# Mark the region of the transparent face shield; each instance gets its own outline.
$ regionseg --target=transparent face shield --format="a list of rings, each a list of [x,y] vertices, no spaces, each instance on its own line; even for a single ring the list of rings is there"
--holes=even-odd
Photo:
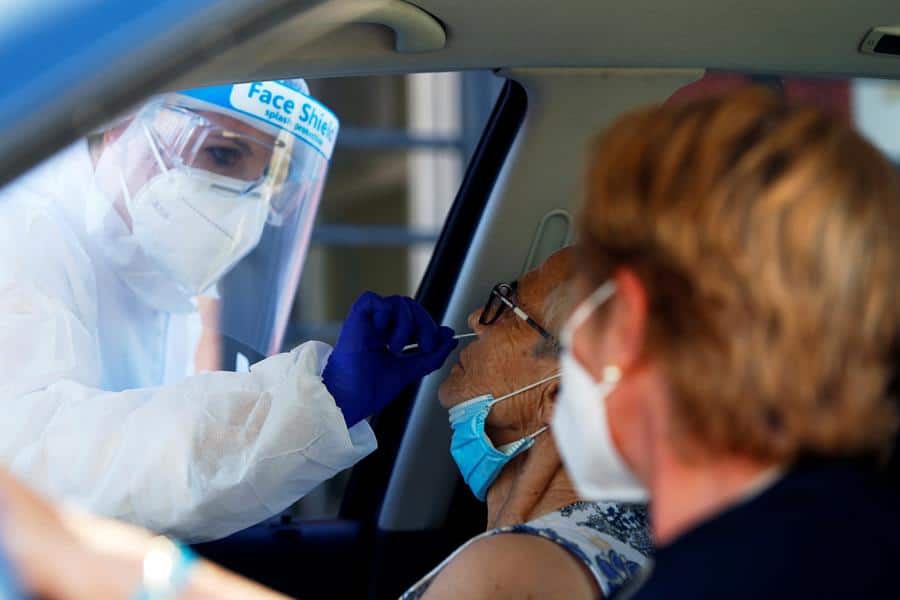
[[[204,327],[220,333],[219,345],[235,344],[263,356],[278,353],[307,250],[337,128],[337,120],[322,105],[306,95],[273,82],[208,88],[226,95],[197,97],[174,93],[149,102],[128,122],[106,133],[95,176],[103,200],[88,213],[88,228],[97,232],[121,277],[142,301],[162,311],[200,313]],[[270,92],[268,98],[279,97],[280,112],[260,101],[260,85]],[[318,117],[311,130],[298,120],[303,115]],[[252,105],[234,107],[247,96],[261,104],[258,110]],[[292,117],[297,121],[290,128],[280,121]]]

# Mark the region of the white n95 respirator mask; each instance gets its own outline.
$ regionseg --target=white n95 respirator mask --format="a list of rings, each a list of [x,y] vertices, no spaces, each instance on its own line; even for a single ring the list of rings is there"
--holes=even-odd
[[[146,255],[190,294],[196,295],[206,290],[245,255],[257,245],[263,232],[268,212],[268,204],[263,194],[242,194],[237,183],[226,177],[199,170],[180,168],[161,172],[145,184],[134,197],[127,200],[127,207],[131,216],[133,236]]]
[[[181,166],[168,170],[157,150],[151,133],[144,126],[159,172],[142,186],[133,197],[126,195],[126,205],[131,216],[133,236],[146,255],[189,294],[196,295],[206,290],[245,255],[257,245],[262,234],[268,213],[268,195],[262,191],[266,188],[247,193],[243,181],[205,170]]]
[[[618,367],[610,366],[604,369],[602,380],[597,382],[570,352],[572,336],[594,310],[611,297],[616,289],[612,281],[602,285],[578,306],[561,332],[563,350],[560,358],[561,388],[554,412],[551,428],[563,462],[579,495],[587,500],[629,502],[646,501],[647,492],[624,462],[612,439],[607,414],[606,399],[614,390],[621,375]]]

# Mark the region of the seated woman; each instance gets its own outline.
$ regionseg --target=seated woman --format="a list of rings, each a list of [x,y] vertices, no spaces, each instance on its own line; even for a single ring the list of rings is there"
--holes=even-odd
[[[554,333],[572,308],[566,283],[573,275],[574,252],[565,248],[516,283],[495,286],[484,308],[470,315],[469,324],[479,337],[459,354],[459,360],[440,389],[440,401],[449,411],[454,432],[450,450],[474,494],[487,503],[488,531],[465,544],[407,592],[404,599],[538,597],[593,598],[610,596],[646,563],[651,551],[644,504],[581,503],[561,464],[553,438],[546,432],[559,388],[558,344]]]
[[[895,167],[848,125],[811,108],[789,105],[771,93],[751,89],[716,98],[645,109],[622,117],[596,144],[588,172],[575,286],[583,300],[564,329],[563,388],[554,413],[553,432],[575,487],[587,497],[601,497],[609,485],[628,485],[649,490],[656,555],[647,579],[630,597],[639,599],[900,598],[900,520],[897,499],[864,464],[885,456],[897,430],[898,412],[889,385],[900,324],[900,244],[900,187]]]

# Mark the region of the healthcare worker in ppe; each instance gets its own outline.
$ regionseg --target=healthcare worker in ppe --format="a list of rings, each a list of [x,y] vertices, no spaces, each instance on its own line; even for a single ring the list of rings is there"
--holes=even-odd
[[[352,307],[335,348],[313,341],[278,355],[338,127],[336,116],[309,95],[302,80],[227,85],[156,96],[134,113],[96,136],[81,140],[1,191],[0,203],[0,454],[14,473],[49,496],[73,502],[98,513],[194,541],[220,538],[279,512],[319,484],[369,454],[377,445],[365,418],[380,410],[404,388],[442,364],[456,343],[449,328],[437,326],[414,300],[365,293]],[[194,372],[201,334],[210,328],[268,357],[245,372]],[[252,278],[254,301],[235,318],[226,294],[218,295],[216,282],[258,245]],[[419,343],[419,352],[409,355],[400,352],[408,343]]]

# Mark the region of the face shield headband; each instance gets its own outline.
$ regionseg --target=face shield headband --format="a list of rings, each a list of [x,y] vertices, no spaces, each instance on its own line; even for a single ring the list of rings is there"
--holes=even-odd
[[[315,173],[323,169],[317,168],[323,160],[326,166],[332,156],[339,128],[339,120],[325,105],[287,83],[276,81],[246,83],[189,90],[175,94],[172,101],[197,112],[220,113],[227,118],[237,118],[260,131],[261,135],[247,139],[238,132],[224,131],[224,140],[230,135],[244,142],[242,150],[254,151],[255,160],[245,161],[240,176],[243,180],[256,185],[267,185],[273,188],[269,223],[280,226],[316,180]],[[216,168],[211,157],[204,157],[204,167]]]

